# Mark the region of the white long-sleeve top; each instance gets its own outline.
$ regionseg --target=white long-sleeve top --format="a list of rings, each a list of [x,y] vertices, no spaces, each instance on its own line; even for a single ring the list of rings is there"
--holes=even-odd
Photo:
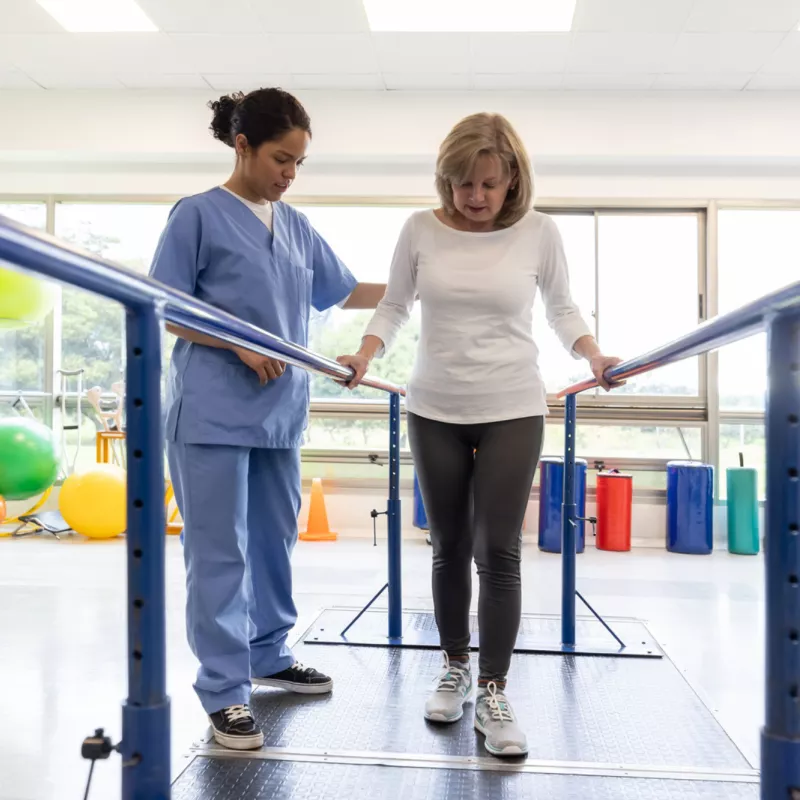
[[[546,390],[537,365],[538,351],[532,335],[532,317],[537,288],[542,292],[547,320],[567,350],[571,351],[578,338],[592,334],[570,295],[567,265],[559,232],[551,217],[532,210],[512,227],[487,233],[459,232],[440,221],[431,209],[413,214],[401,232],[392,263],[386,292],[364,334],[378,337],[388,349],[408,318],[417,295],[421,303],[421,333],[406,402],[409,412],[434,420],[464,424],[505,420],[547,414]]]

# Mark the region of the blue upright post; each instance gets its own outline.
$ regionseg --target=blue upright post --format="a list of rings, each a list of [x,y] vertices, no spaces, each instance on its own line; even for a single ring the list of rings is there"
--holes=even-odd
[[[402,638],[402,575],[401,552],[401,506],[399,489],[400,473],[400,396],[393,393],[390,398],[389,492],[388,509],[388,569],[389,639],[398,639]]]
[[[800,320],[795,312],[785,312],[772,319],[768,329],[768,395],[766,415],[767,483],[765,562],[766,588],[766,705],[765,724],[762,731],[761,800],[786,800],[800,797],[800,485],[798,478],[800,471]]]
[[[150,303],[127,310],[127,341],[126,404],[128,481],[127,498],[128,620],[128,697],[123,709],[123,733],[121,750],[123,762],[122,795],[124,800],[159,800],[170,797],[170,706],[166,691],[165,583],[165,530],[163,440],[161,404],[161,309]]]
[[[576,592],[576,536],[575,519],[577,515],[575,499],[575,459],[576,413],[577,398],[575,394],[568,394],[565,399],[565,443],[564,466],[564,487],[562,519],[562,644],[567,648],[574,647],[575,643]]]

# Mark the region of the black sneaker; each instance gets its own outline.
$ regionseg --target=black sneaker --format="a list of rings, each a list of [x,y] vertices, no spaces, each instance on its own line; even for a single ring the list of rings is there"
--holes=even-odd
[[[214,713],[209,716],[216,742],[227,748],[237,750],[248,750],[261,748],[264,743],[264,737],[262,732],[256,724],[248,705],[233,705]]]
[[[263,678],[252,678],[251,682],[255,685],[282,689],[301,694],[326,694],[332,692],[333,682],[331,678],[310,667],[306,667],[296,662],[293,666],[279,673]]]

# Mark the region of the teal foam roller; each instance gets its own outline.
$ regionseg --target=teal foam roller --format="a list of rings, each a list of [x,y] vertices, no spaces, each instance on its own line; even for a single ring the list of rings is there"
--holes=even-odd
[[[757,492],[758,478],[756,469],[748,467],[737,467],[727,469],[727,505],[728,527],[728,548],[731,553],[745,555],[754,555],[759,553],[758,496]]]

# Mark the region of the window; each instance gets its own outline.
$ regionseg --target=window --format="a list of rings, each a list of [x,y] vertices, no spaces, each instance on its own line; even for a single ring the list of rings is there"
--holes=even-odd
[[[620,458],[677,460],[682,459],[699,459],[701,455],[701,432],[699,428],[649,425],[608,425],[584,423],[577,425],[576,454],[581,457],[598,458]],[[546,426],[544,455],[563,455],[564,445],[564,426],[559,423],[551,423]]]
[[[93,253],[144,273],[148,271],[157,243],[170,209],[170,204],[80,203],[59,203],[56,208],[56,235]],[[106,390],[115,382],[124,377],[125,316],[121,307],[114,302],[76,288],[65,288],[63,292],[63,320],[62,347],[64,368],[70,369],[85,368],[85,384],[89,387],[96,385]]]
[[[11,391],[43,391],[45,387],[45,323],[41,322],[31,326],[0,331],[0,390]],[[30,227],[45,230],[47,213],[45,203],[0,203],[0,214]]]
[[[798,280],[798,251],[800,244],[800,209],[762,209],[740,210],[720,210],[718,223],[719,313],[726,313],[769,292]],[[719,389],[721,409],[764,410],[767,376],[766,335],[761,334],[721,349],[719,356]]]
[[[366,418],[359,419],[335,417],[314,416],[310,421],[305,438],[305,447],[314,450],[326,449],[343,450],[389,451],[389,418],[370,419]],[[400,446],[402,450],[409,450],[406,422],[404,418],[401,423]]]
[[[613,214],[601,213],[598,218],[599,308],[599,341],[605,353],[623,358],[634,357],[694,329],[698,322],[698,261],[699,223],[697,214],[667,213]],[[629,380],[617,393],[682,396],[699,395],[699,369],[697,359],[690,359]]]
[[[368,282],[385,282],[388,277],[393,254],[401,229],[416,207],[368,206],[299,206],[312,224],[360,281]],[[312,350],[332,358],[357,351],[363,332],[372,315],[371,311],[350,311],[334,308],[322,314],[313,314],[308,344]],[[411,317],[386,357],[374,362],[372,373],[398,383],[405,383],[410,375],[419,334],[419,310],[416,306]],[[360,389],[353,393],[323,376],[312,376],[312,397],[317,398],[384,398],[384,394],[374,390]]]
[[[579,214],[552,214],[562,238],[569,271],[571,293],[586,322],[595,334],[595,219],[593,213]],[[539,367],[548,392],[554,394],[566,386],[587,377],[586,363],[575,359],[565,349],[547,322],[543,300],[538,294],[535,306],[533,332],[535,341],[539,350]]]

